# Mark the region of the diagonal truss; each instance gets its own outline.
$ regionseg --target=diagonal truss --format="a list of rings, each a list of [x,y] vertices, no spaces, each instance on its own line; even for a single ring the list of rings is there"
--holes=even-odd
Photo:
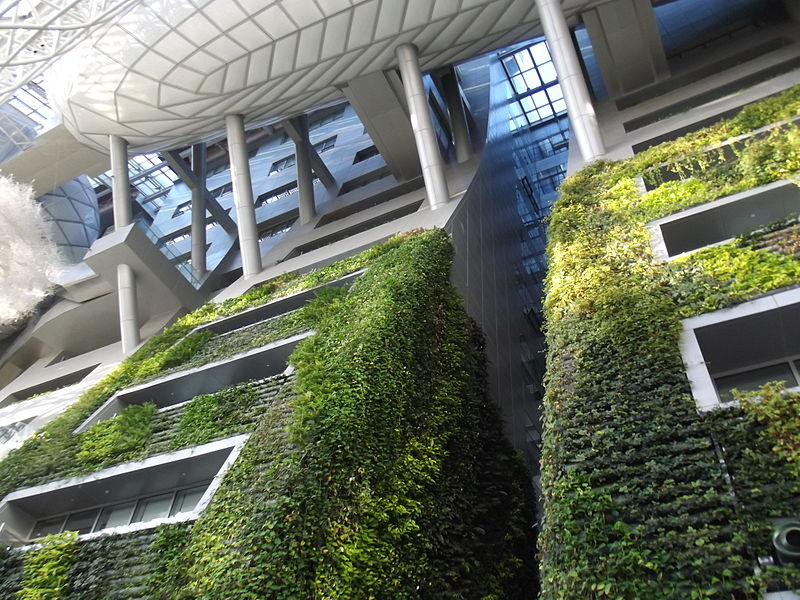
[[[19,87],[43,72],[55,59],[72,48],[100,27],[138,2],[140,0],[0,0],[0,103],[7,101]]]

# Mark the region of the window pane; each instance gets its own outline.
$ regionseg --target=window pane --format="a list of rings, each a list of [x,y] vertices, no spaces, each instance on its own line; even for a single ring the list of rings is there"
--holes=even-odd
[[[97,523],[95,530],[99,530],[129,524],[135,503],[134,501],[124,503],[104,508]]]
[[[544,83],[548,83],[556,80],[557,78],[556,71],[553,62],[549,62],[538,66],[539,74],[541,78]]]
[[[548,50],[545,42],[541,42],[534,45],[531,49],[532,54],[534,62],[538,65],[542,64],[550,60],[550,54]]]
[[[132,522],[137,522],[148,521],[159,518],[167,517],[169,513],[174,493],[167,493],[145,499],[139,501],[136,508]]]
[[[177,492],[174,504],[170,513],[170,517],[178,514],[192,511],[197,505],[207,488],[209,484],[204,484],[199,486]]]
[[[533,102],[530,97],[522,97],[524,98],[520,98],[520,103],[525,112],[530,112],[528,111],[534,110],[535,106],[534,107]]]
[[[714,378],[721,401],[729,401],[733,399],[731,390],[736,389],[743,391],[751,391],[757,389],[767,382],[776,381],[785,383],[787,387],[793,387],[798,384],[791,370],[789,363],[787,362],[732,375],[723,377]]]
[[[543,90],[532,95],[531,97],[536,107],[541,107],[547,105],[549,102],[547,95]]]
[[[503,58],[503,62],[507,70],[509,75],[512,76],[519,72],[519,68],[517,62],[513,56],[509,57]]]
[[[534,66],[533,60],[528,50],[524,49],[514,55],[518,63],[521,70],[525,71],[533,68]]]
[[[543,119],[549,117],[553,115],[553,111],[551,106],[549,105],[544,105],[546,106],[542,106],[539,110],[540,118]]]
[[[39,520],[34,527],[31,537],[33,539],[56,533],[60,533],[65,520],[65,516],[56,517],[54,518]]]
[[[91,530],[100,509],[93,509],[70,514],[64,527],[64,531],[76,531],[80,534],[89,533]]]
[[[561,88],[560,84],[556,84],[547,89],[548,95],[551,101],[555,101],[563,98],[563,92]]]
[[[532,70],[527,72],[523,75],[527,86],[529,89],[533,89],[537,88],[542,84],[535,70]]]
[[[525,93],[528,89],[523,76],[522,75],[518,75],[512,78],[512,82],[516,93],[519,94]]]

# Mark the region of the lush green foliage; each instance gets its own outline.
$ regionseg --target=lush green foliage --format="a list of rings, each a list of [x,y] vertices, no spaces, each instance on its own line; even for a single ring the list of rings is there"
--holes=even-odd
[[[542,481],[545,492],[545,527],[541,537],[543,598],[758,598],[766,578],[753,579],[753,555],[768,553],[767,535],[770,517],[797,513],[799,506],[792,464],[760,455],[774,446],[742,435],[731,437],[731,448],[722,443],[717,420],[696,415],[678,347],[681,318],[732,305],[777,288],[800,283],[800,263],[791,252],[777,252],[744,238],[665,264],[653,262],[646,222],[685,208],[780,178],[793,177],[800,171],[800,139],[796,125],[770,124],[800,115],[799,87],[746,108],[731,120],[647,150],[624,162],[597,161],[565,181],[551,218],[546,309],[549,345]],[[769,490],[770,505],[759,500],[758,486],[741,490],[760,475],[748,472],[734,479],[738,503],[732,505],[730,484],[718,461],[723,445],[743,470],[769,467],[778,484]],[[737,413],[742,430],[758,426],[758,417]],[[779,436],[774,420],[764,428],[764,435]],[[770,407],[771,414],[788,415],[789,407]],[[639,176],[653,189],[642,194]]]
[[[77,534],[72,532],[65,533],[44,538],[41,543],[41,547],[28,552],[24,557],[24,566],[22,586],[17,593],[18,600],[61,600],[67,587],[69,571],[77,545]]]
[[[0,462],[0,497],[18,488],[45,482],[55,478],[87,472],[96,467],[95,461],[84,462],[76,457],[81,450],[80,438],[72,433],[91,413],[118,391],[135,383],[151,379],[177,366],[197,359],[193,358],[214,338],[211,332],[189,333],[197,326],[260,305],[277,298],[334,280],[363,267],[403,242],[403,236],[399,236],[357,255],[332,264],[324,268],[301,275],[290,273],[264,283],[238,298],[219,304],[210,303],[185,316],[159,334],[151,338],[107,376],[83,394],[75,404]],[[222,357],[223,351],[216,353],[212,343],[211,360],[216,356]],[[284,325],[295,326],[298,322],[284,321]],[[282,330],[278,326],[273,333],[278,336]],[[235,347],[227,347],[224,352],[235,351]],[[307,312],[305,317],[312,318],[312,312]]]
[[[201,518],[191,525],[172,525],[133,534],[96,538],[60,552],[69,573],[58,580],[67,600],[85,600],[112,597],[157,600],[308,599],[427,598],[431,599],[520,600],[536,596],[532,500],[526,471],[503,437],[496,407],[486,397],[482,337],[465,313],[449,281],[452,249],[444,232],[434,231],[395,240],[311,275],[285,276],[218,308],[202,307],[153,340],[42,432],[0,466],[0,483],[8,489],[243,432],[252,434]],[[153,405],[134,406],[76,436],[71,431],[96,406],[124,385],[214,360],[310,328],[318,332],[301,343],[292,358],[297,373],[231,386],[167,411],[156,412]],[[199,324],[304,286],[315,285],[370,264],[349,291],[328,289],[300,310],[224,336],[186,333]],[[16,563],[10,558],[1,565],[14,590]]]
[[[193,528],[183,554],[186,570],[167,598],[247,598],[527,598],[534,595],[531,506],[524,471],[500,435],[499,420],[482,389],[483,371],[477,339],[448,282],[451,248],[442,232],[418,235],[374,263],[346,296],[333,299],[318,322],[317,335],[302,343],[292,359],[297,368],[296,400],[272,402],[208,510]]]
[[[774,383],[766,385],[756,392],[740,393],[737,398],[740,402],[742,408],[750,417],[763,426],[761,434],[774,443],[773,452],[792,464],[794,468],[795,476],[800,476],[800,394],[787,392],[781,384]]]
[[[196,396],[183,412],[177,430],[172,438],[170,445],[172,449],[205,443],[214,439],[225,437],[242,431],[242,425],[247,422],[247,414],[256,401],[256,394],[251,386],[230,386],[216,393]]]
[[[77,461],[87,466],[101,467],[110,462],[130,459],[145,446],[151,435],[151,421],[157,407],[152,403],[146,403],[142,405],[131,405],[122,410],[120,414],[113,418],[96,424],[80,436],[79,443],[80,449],[76,456]]]

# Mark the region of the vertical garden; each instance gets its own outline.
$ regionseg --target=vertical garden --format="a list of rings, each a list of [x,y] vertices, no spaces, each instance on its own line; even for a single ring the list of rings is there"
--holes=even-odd
[[[536,596],[534,517],[528,475],[502,435],[498,411],[486,394],[481,332],[467,316],[449,280],[453,248],[443,231],[427,231],[392,239],[361,254],[306,275],[285,275],[222,305],[206,305],[150,340],[67,411],[0,464],[0,494],[243,433],[250,437],[198,520],[85,539],[68,532],[49,537],[30,547],[6,551],[1,560],[0,598],[33,600],[122,598],[135,599],[319,599],[419,598],[530,599]],[[134,405],[76,435],[73,430],[114,393],[133,384],[220,359],[308,329],[316,332],[301,342],[289,360],[295,370],[263,380],[240,383],[196,398],[175,410],[159,411],[151,404]],[[194,327],[364,268],[350,289],[330,289],[299,310],[250,326],[228,336],[190,332]]]
[[[696,411],[679,348],[681,319],[728,307],[776,290],[800,284],[799,241],[796,215],[757,231],[669,262],[656,262],[651,251],[647,223],[680,210],[781,179],[797,180],[800,170],[800,87],[746,107],[736,116],[679,139],[655,146],[623,162],[595,162],[565,181],[551,216],[546,311],[549,350],[542,467],[545,519],[540,540],[543,598],[646,598],[650,599],[761,598],[765,590],[800,584],[797,570],[774,567],[757,569],[757,558],[769,554],[773,518],[800,515],[800,483],[797,474],[800,422],[800,396],[768,389],[734,407],[701,415]],[[762,243],[767,235],[779,238],[779,243]]]

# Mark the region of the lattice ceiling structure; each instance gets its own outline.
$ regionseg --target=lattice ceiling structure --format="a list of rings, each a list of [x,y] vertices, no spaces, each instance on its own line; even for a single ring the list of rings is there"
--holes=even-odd
[[[134,152],[157,151],[215,137],[222,132],[225,113],[242,113],[252,126],[262,125],[344,97],[340,87],[358,76],[395,67],[395,47],[409,41],[420,47],[422,67],[430,70],[534,37],[541,32],[533,0],[142,0],[111,23],[95,31],[87,42],[55,64],[45,81],[50,100],[61,112],[64,124],[79,141],[98,149],[106,148],[108,133],[126,137]],[[564,0],[565,13],[572,15],[603,0]]]
[[[18,88],[43,72],[57,58],[69,51],[99,28],[109,23],[140,0],[0,0],[0,104],[7,102]]]

